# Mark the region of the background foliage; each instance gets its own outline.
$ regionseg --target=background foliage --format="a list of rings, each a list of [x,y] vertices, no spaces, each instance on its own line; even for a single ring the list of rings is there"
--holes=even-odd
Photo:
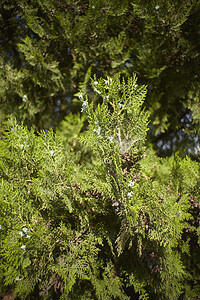
[[[40,129],[54,127],[64,118],[69,111],[76,113],[80,110],[80,102],[74,96],[81,87],[84,92],[92,90],[89,84],[89,77],[94,74],[100,77],[112,76],[120,71],[126,77],[134,72],[138,75],[139,83],[148,85],[148,93],[145,103],[151,113],[151,121],[148,139],[158,151],[159,155],[169,155],[176,150],[193,155],[197,154],[197,150],[199,135],[199,11],[199,1],[151,1],[102,1],[35,1],[9,1],[3,0],[0,7],[1,39],[0,45],[1,51],[1,120],[14,114],[19,122],[24,120],[27,125]]]

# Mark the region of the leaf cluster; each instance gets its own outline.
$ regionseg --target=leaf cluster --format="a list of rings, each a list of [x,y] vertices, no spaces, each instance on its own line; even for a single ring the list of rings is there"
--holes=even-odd
[[[51,130],[37,133],[11,119],[5,128],[4,136],[0,143],[0,174],[1,178],[0,193],[0,233],[1,237],[0,252],[3,285],[12,286],[17,294],[28,299],[33,296],[66,299],[89,299],[174,299],[180,296],[186,297],[190,294],[198,294],[197,280],[199,275],[199,202],[199,164],[189,158],[182,159],[177,156],[160,160],[153,152],[146,149],[144,144],[148,125],[148,113],[143,106],[146,90],[145,86],[137,86],[135,75],[126,81],[117,74],[116,78],[92,79],[91,84],[98,97],[98,101],[91,101],[89,96],[78,93],[82,103],[82,110],[88,120],[88,127],[78,140],[88,146],[94,158],[90,163],[78,160],[75,152],[63,142],[62,135]],[[64,132],[70,120],[62,124]]]

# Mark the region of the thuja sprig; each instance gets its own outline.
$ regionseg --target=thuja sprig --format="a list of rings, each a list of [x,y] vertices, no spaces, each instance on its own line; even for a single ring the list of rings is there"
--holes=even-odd
[[[114,141],[115,145],[120,145],[120,151],[125,153],[128,150],[138,141],[144,141],[146,136],[148,120],[148,112],[144,111],[142,107],[146,93],[146,87],[144,86],[138,87],[136,84],[137,80],[135,75],[126,82],[125,80],[120,78],[120,74],[118,74],[115,79],[108,78],[106,79],[100,78],[98,81],[95,76],[94,79],[91,79],[91,84],[95,92],[98,89],[101,100],[97,105],[90,101],[86,94],[85,99],[81,93],[78,95],[82,102],[82,111],[87,115],[89,124],[89,129],[88,133],[92,141],[92,132],[96,134],[93,137],[93,141],[98,137],[104,139],[104,142],[108,144]]]

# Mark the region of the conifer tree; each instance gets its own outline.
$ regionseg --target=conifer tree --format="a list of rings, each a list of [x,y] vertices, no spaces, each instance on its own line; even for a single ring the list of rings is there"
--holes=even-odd
[[[14,114],[19,123],[23,121],[30,127],[34,125],[36,129],[48,129],[57,125],[71,111],[76,114],[80,109],[80,101],[74,96],[81,87],[90,91],[89,80],[90,76],[96,73],[98,77],[112,76],[120,71],[126,78],[134,72],[138,75],[140,84],[148,85],[148,94],[145,102],[151,113],[151,123],[148,137],[149,143],[158,149],[159,155],[169,155],[176,150],[195,156],[197,152],[197,141],[199,137],[199,78],[200,74],[199,63],[199,0],[187,1],[157,1],[131,0],[122,1],[110,0],[74,1],[32,0],[28,1],[2,0],[0,6],[0,20],[1,40],[0,44],[1,58],[0,78],[1,121]]]
[[[21,299],[42,298],[46,297],[59,299],[177,299],[180,295],[185,299],[192,299],[198,296],[199,290],[198,282],[199,274],[199,187],[199,164],[188,157],[182,159],[177,156],[164,159],[159,159],[154,152],[146,149],[144,144],[148,130],[149,114],[143,107],[147,87],[138,85],[135,75],[126,80],[118,75],[114,78],[92,78],[91,83],[93,90],[100,98],[99,102],[93,101],[93,97],[80,91],[79,97],[82,102],[81,111],[88,121],[88,129],[79,135],[79,142],[88,147],[93,155],[92,162],[77,159],[77,153],[64,145],[59,132],[54,134],[53,130],[36,132],[11,119],[6,125],[3,138],[0,143],[0,174],[1,178],[0,195],[0,223],[1,247],[0,252],[2,290],[10,285]]]

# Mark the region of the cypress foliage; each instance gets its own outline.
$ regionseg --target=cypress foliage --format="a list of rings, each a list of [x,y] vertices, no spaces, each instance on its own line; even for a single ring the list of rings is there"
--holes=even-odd
[[[80,134],[77,128],[80,146],[92,153],[92,159],[77,159],[78,150],[68,147],[61,137],[66,127],[71,121],[66,119],[56,134],[51,130],[37,133],[12,120],[6,125],[0,145],[0,173],[1,179],[0,200],[1,248],[0,252],[2,290],[7,286],[12,287],[20,298],[65,299],[176,299],[180,296],[190,299],[198,295],[199,257],[199,202],[199,164],[187,157],[182,159],[177,156],[160,160],[153,152],[145,148],[145,142],[149,120],[149,113],[143,108],[146,94],[146,87],[137,85],[136,75],[125,80],[118,75],[114,78],[91,79],[91,85],[99,100],[95,101],[81,91],[78,95],[83,104],[81,110],[88,121],[87,131]]]
[[[197,152],[195,140],[200,137],[198,132],[199,124],[199,78],[200,74],[199,63],[199,17],[200,8],[198,0],[167,1],[143,0],[130,0],[122,1],[110,0],[76,1],[32,0],[28,1],[4,0],[0,2],[0,31],[1,35],[0,46],[0,96],[2,100],[0,104],[0,120],[4,120],[13,115],[20,122],[24,121],[29,128],[34,126],[36,130],[56,127],[69,111],[76,113],[80,110],[80,103],[75,96],[81,86],[90,92],[89,78],[95,74],[99,77],[113,76],[120,71],[126,79],[134,72],[139,76],[140,84],[148,85],[148,94],[146,100],[146,104],[151,114],[151,124],[148,139],[149,143],[158,149],[159,155],[171,155],[175,150],[195,156]]]

